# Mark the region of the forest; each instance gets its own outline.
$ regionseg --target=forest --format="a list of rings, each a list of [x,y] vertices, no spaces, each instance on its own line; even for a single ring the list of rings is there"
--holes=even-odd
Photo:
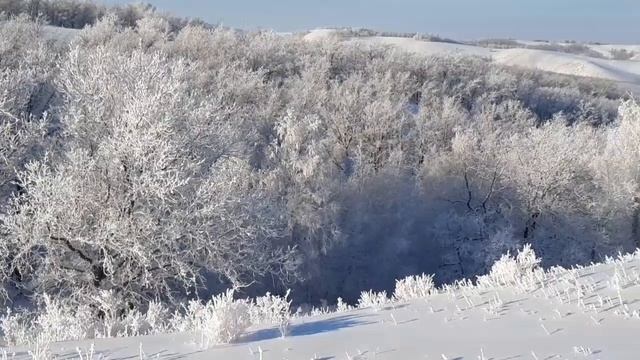
[[[189,299],[206,298],[232,288],[243,296],[290,293],[294,304],[335,304],[338,298],[354,304],[363,290],[392,290],[396,279],[423,273],[434,274],[438,284],[485,275],[495,261],[530,244],[546,268],[596,262],[640,247],[640,104],[612,82],[499,66],[480,58],[415,56],[383,47],[354,46],[333,41],[307,42],[301,36],[262,31],[239,31],[166,16],[146,7],[110,10],[74,5],[75,15],[44,5],[66,2],[0,1],[4,19],[0,25],[0,300],[14,312],[40,308],[53,299],[72,306],[86,306],[91,316],[104,316],[106,304],[121,313],[159,302],[171,309]],[[81,29],[70,43],[51,41],[46,23]],[[42,5],[35,18],[26,4]]]

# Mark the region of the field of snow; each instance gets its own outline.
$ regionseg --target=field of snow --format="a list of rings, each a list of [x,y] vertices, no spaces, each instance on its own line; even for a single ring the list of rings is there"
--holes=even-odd
[[[48,40],[55,41],[61,44],[65,44],[71,42],[75,36],[79,33],[79,30],[59,27],[47,25],[43,26],[43,33]]]
[[[281,338],[277,328],[254,328],[234,344],[205,349],[199,348],[197,335],[185,334],[116,339],[103,339],[53,344],[49,349],[63,359],[78,358],[79,351],[85,355],[93,348],[93,359],[358,359],[463,359],[482,360],[533,359],[589,359],[634,360],[639,358],[640,344],[637,337],[640,327],[640,252],[601,264],[568,270],[557,268],[545,272],[537,271],[521,277],[498,276],[491,285],[480,281],[478,285],[463,283],[447,286],[424,298],[406,302],[389,303],[379,310],[368,308],[298,318],[293,321],[289,336]],[[8,349],[7,358],[30,359],[27,348]]]
[[[625,84],[631,88],[640,87],[640,62],[637,57],[630,60],[621,60],[603,59],[561,52],[543,50],[519,48],[507,49],[494,49],[470,45],[424,41],[411,38],[374,36],[370,37],[353,37],[342,40],[346,42],[368,46],[390,46],[419,55],[429,56],[440,55],[467,56],[477,56],[492,59],[495,63],[570,75],[599,78],[610,80]],[[613,49],[632,51],[640,55],[640,45],[589,45],[589,47],[605,56],[609,56],[609,51]],[[336,37],[335,30],[320,29],[312,31],[304,37],[310,41],[327,38]],[[539,45],[545,43],[535,42],[520,42],[524,45]]]

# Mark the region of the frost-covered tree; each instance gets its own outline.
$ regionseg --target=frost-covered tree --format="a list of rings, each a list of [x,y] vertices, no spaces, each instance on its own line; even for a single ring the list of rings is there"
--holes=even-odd
[[[629,238],[630,242],[626,242],[625,246],[640,247],[640,173],[637,168],[640,161],[640,106],[635,100],[630,100],[623,103],[620,108],[618,122],[606,129],[603,152],[594,163],[594,169],[597,175],[598,183],[605,192],[600,199],[603,210],[602,214],[603,220],[608,219],[606,228],[613,234],[618,233]],[[619,223],[620,217],[628,220]]]
[[[190,68],[182,61],[168,61],[159,56],[136,51],[129,56],[103,48],[87,51],[73,50],[62,68],[61,85],[64,92],[64,116],[62,120],[66,144],[61,154],[46,160],[31,163],[19,177],[24,193],[14,199],[9,214],[3,217],[4,241],[11,257],[10,270],[20,274],[14,285],[33,295],[48,293],[72,298],[83,303],[92,303],[99,291],[110,290],[126,302],[135,304],[156,296],[167,297],[180,287],[192,289],[202,284],[204,275],[210,272],[237,286],[242,286],[265,274],[282,274],[289,269],[290,252],[278,245],[282,228],[278,207],[268,202],[250,169],[239,159],[224,157],[225,152],[217,148],[227,135],[223,128],[207,137],[208,154],[215,154],[215,160],[205,158],[200,147],[206,145],[197,138],[200,127],[217,119],[216,104],[193,103],[187,81]]]
[[[504,176],[519,198],[527,214],[527,218],[522,236],[526,242],[533,238],[540,217],[560,212],[568,213],[588,210],[583,207],[593,187],[589,172],[589,164],[593,158],[595,149],[591,146],[592,133],[588,129],[569,127],[556,120],[539,128],[534,128],[522,135],[514,135],[501,145],[501,151],[505,152],[501,159],[504,163]]]
[[[54,64],[56,54],[42,37],[42,30],[39,23],[33,23],[21,17],[6,22],[0,28],[0,198],[5,204],[9,194],[19,189],[13,183],[16,179],[16,172],[22,170],[24,165],[29,161],[40,156],[46,147],[51,130],[51,116],[45,114],[51,107],[55,95],[50,82],[55,73]]]

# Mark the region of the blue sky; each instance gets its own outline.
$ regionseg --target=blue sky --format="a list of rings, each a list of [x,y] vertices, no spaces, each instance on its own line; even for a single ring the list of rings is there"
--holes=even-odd
[[[198,17],[213,23],[222,23],[228,26],[248,29],[265,28],[281,31],[295,31],[328,26],[347,26],[371,28],[381,30],[431,33],[463,40],[494,37],[528,39],[571,40],[633,43],[640,43],[640,0],[312,0],[146,0],[161,10],[188,17]],[[103,0],[108,4],[119,4],[131,2],[126,0]]]

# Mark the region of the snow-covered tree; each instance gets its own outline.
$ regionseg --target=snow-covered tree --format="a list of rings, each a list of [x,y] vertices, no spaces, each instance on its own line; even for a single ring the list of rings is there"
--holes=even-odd
[[[186,79],[190,70],[186,64],[137,51],[128,56],[102,48],[88,51],[73,50],[62,68],[62,86],[65,97],[63,124],[66,144],[62,153],[47,160],[31,163],[19,178],[24,192],[13,200],[12,209],[3,219],[4,240],[11,257],[10,269],[20,274],[15,284],[26,291],[37,294],[49,293],[74,298],[83,303],[92,303],[98,291],[110,290],[127,302],[136,304],[155,296],[169,296],[181,286],[191,289],[202,284],[202,278],[208,271],[237,286],[242,286],[267,273],[279,275],[288,269],[289,251],[278,246],[282,228],[278,207],[267,201],[249,167],[240,159],[225,157],[226,153],[217,147],[227,135],[221,131],[206,138],[215,160],[205,158],[198,147],[205,145],[196,137],[200,127],[216,119],[215,104],[193,103]]]
[[[638,168],[640,161],[640,105],[634,100],[630,100],[623,103],[620,107],[618,121],[606,130],[603,153],[593,162],[599,186],[605,191],[600,198],[603,219],[609,232],[622,235],[623,240],[626,236],[630,241],[623,244],[627,247],[640,247],[640,172]]]

